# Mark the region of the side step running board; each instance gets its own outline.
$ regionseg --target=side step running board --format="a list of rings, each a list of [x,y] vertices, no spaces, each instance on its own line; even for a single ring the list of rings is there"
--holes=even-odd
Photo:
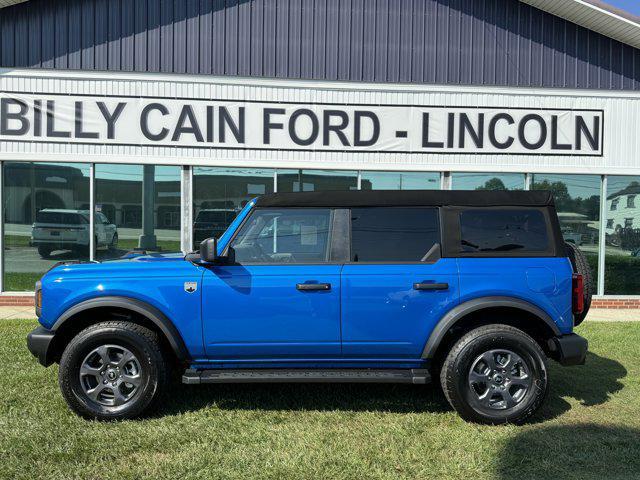
[[[430,381],[430,375],[427,369],[215,369],[205,370],[187,369],[183,375],[182,382],[186,384],[225,383],[386,383],[425,384]]]

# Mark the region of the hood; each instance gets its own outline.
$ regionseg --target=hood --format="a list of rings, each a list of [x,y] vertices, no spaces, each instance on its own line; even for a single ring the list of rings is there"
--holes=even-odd
[[[109,277],[123,277],[142,278],[175,275],[179,270],[198,268],[185,259],[183,253],[171,253],[169,254],[133,254],[117,259],[94,262],[70,262],[57,264],[48,271],[43,278],[65,278],[71,276],[81,276],[86,278]]]

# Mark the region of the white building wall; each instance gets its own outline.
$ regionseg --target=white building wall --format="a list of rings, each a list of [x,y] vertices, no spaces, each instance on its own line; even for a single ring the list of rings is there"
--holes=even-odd
[[[179,147],[57,143],[28,143],[16,141],[0,141],[0,160],[22,160],[168,164],[284,168],[308,168],[368,170],[490,171],[497,172],[625,174],[640,174],[640,137],[635,133],[640,120],[640,94],[560,89],[425,86],[253,79],[238,78],[147,74],[128,74],[69,72],[62,73],[44,70],[0,71],[0,92],[120,96],[155,96],[167,98],[267,101],[381,105],[406,105],[466,107],[553,109],[594,109],[603,111],[604,119],[603,156],[469,154],[366,152],[218,149]]]

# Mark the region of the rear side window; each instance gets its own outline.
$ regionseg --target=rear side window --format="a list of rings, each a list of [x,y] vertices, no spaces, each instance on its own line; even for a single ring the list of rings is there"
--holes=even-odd
[[[373,207],[371,208],[352,208],[351,213],[351,262],[421,262],[434,244],[439,242],[439,229],[437,208],[409,207]]]
[[[550,246],[546,219],[542,211],[535,209],[472,209],[460,211],[460,252],[467,253],[484,252],[507,253],[538,253],[547,252]]]

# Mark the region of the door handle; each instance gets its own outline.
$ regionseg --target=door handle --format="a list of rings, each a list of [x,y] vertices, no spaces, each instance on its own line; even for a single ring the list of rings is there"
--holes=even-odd
[[[426,283],[422,282],[424,283],[414,283],[412,287],[416,290],[446,290],[450,287],[448,283]]]
[[[327,291],[331,289],[331,283],[296,283],[296,289],[300,291]]]

